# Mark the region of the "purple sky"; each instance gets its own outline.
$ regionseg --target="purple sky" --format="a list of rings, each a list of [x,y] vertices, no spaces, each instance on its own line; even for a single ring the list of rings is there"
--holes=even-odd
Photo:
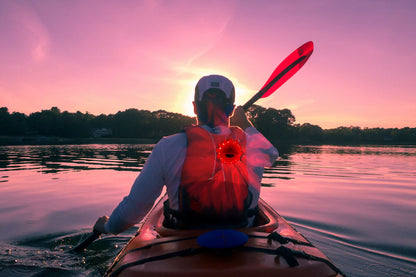
[[[302,69],[270,97],[259,100],[257,104],[278,109],[290,108],[296,117],[296,123],[312,123],[327,129],[342,126],[379,127],[416,127],[416,58],[414,48],[416,44],[416,0],[360,0],[340,1],[328,0],[248,1],[167,1],[65,1],[36,1],[2,0],[0,6],[0,106],[8,107],[10,112],[22,112],[27,114],[56,106],[62,110],[88,112],[94,114],[108,114],[131,108],[154,110],[162,109],[192,115],[193,88],[200,77],[209,74],[224,74],[233,81],[237,90],[237,104],[244,104],[264,83],[272,72],[283,59],[303,43],[312,40],[315,45],[314,53]]]

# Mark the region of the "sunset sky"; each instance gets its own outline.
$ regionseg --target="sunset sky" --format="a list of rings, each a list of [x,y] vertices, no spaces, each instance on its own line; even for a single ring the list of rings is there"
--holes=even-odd
[[[254,0],[228,1],[190,0],[186,1],[164,0],[83,1],[73,0],[52,1],[46,0],[39,1],[1,0],[0,5],[0,107],[8,107],[10,112],[21,112],[27,114],[56,106],[62,111],[91,113],[97,115],[114,113],[130,108],[144,109],[152,111],[161,109],[192,115],[193,89],[199,78],[208,74],[224,74],[235,83],[237,96],[236,104],[243,104],[260,89],[271,73],[284,58],[305,42],[314,41],[315,51],[304,67],[270,97],[260,100],[255,104],[278,109],[289,108],[296,117],[296,123],[312,123],[328,129],[341,126],[378,127],[416,127],[416,0],[290,0],[284,1]]]

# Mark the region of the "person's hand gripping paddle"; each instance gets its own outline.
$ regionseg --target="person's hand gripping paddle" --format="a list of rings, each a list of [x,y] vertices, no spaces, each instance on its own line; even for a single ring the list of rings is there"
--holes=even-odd
[[[245,111],[259,99],[267,97],[275,91],[299,70],[306,62],[312,53],[313,51],[313,42],[309,41],[301,46],[293,52],[284,60],[278,66],[258,93],[257,93],[247,102],[243,106]],[[72,250],[77,253],[82,251],[101,235],[101,233],[94,229],[93,233]]]
[[[254,104],[257,100],[261,98],[265,98],[269,96],[274,92],[282,85],[300,69],[306,62],[311,55],[313,51],[314,46],[312,41],[309,41],[301,46],[293,52],[285,59],[281,62],[271,75],[267,81],[261,89],[248,101],[242,106],[246,112],[250,106]]]

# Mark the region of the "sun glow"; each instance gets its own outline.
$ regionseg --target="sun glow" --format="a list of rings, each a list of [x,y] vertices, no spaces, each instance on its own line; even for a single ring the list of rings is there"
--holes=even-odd
[[[252,97],[256,92],[255,90],[249,88],[242,83],[237,80],[236,80],[234,81],[233,81],[235,88],[236,92],[236,96],[235,105],[242,105]]]
[[[195,116],[194,109],[192,103],[194,100],[194,92],[195,86],[199,79],[205,76],[213,74],[217,74],[222,75],[230,79],[233,83],[235,87],[236,95],[235,105],[242,105],[254,95],[256,91],[252,89],[248,88],[248,86],[242,82],[239,81],[234,75],[229,73],[222,70],[215,69],[199,68],[188,68],[186,69],[182,69],[182,74],[190,76],[185,79],[181,80],[178,86],[181,92],[177,100],[181,102],[176,106],[180,107],[181,113],[190,116]]]
[[[181,91],[182,91],[180,99],[181,99],[181,103],[180,106],[182,111],[181,113],[188,116],[195,116],[194,110],[192,102],[194,101],[194,88],[196,84],[197,80],[197,79],[189,79],[181,82]]]

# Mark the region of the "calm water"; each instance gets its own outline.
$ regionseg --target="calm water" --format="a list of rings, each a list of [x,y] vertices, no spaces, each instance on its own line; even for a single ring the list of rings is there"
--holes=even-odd
[[[266,171],[263,181],[262,197],[328,256],[343,271],[349,276],[416,276],[416,147],[373,147],[297,146],[287,150],[272,167]],[[67,251],[86,237],[97,217],[103,214],[109,214],[130,188],[151,150],[153,145],[66,145],[62,146],[20,146],[0,147],[0,276],[100,276],[136,230],[137,226],[118,236],[106,236],[92,244],[87,252],[77,255]]]

